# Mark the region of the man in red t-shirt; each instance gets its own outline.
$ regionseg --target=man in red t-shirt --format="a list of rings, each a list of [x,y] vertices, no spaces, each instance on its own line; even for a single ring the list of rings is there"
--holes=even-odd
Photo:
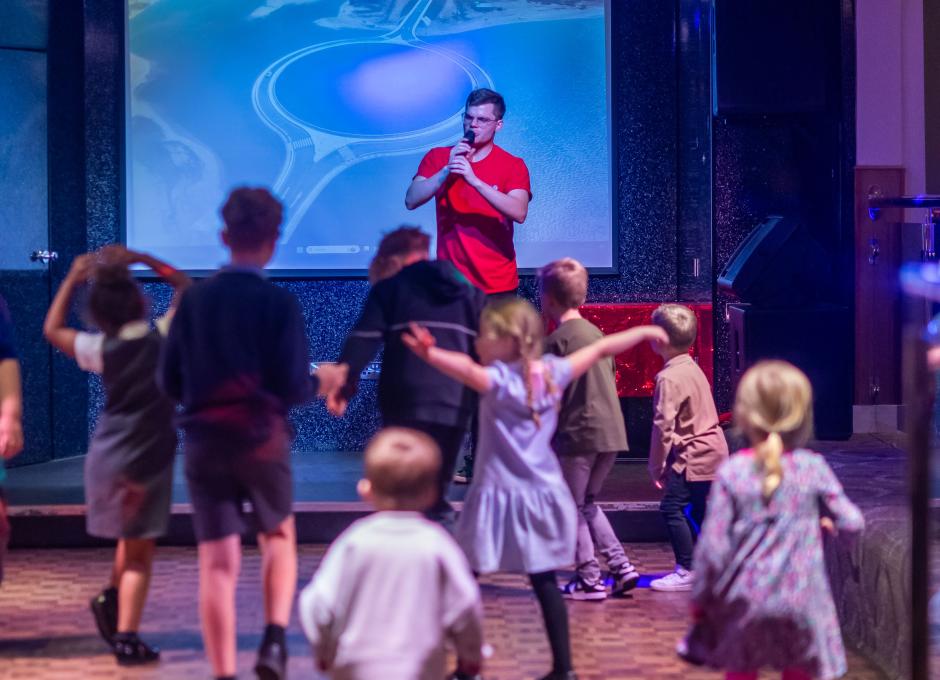
[[[465,137],[454,147],[435,147],[424,156],[405,196],[406,207],[411,211],[435,197],[438,230],[437,257],[452,262],[471,282],[489,295],[516,293],[519,283],[513,239],[514,224],[525,222],[531,194],[528,170],[523,160],[508,153],[494,143],[495,133],[502,128],[505,105],[502,95],[484,88],[471,91],[466,103],[464,118]]]

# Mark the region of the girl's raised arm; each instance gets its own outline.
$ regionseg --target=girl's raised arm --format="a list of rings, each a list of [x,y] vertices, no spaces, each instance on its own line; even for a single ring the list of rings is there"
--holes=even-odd
[[[402,333],[402,342],[425,361],[439,370],[443,373],[480,393],[488,391],[491,386],[489,375],[484,367],[478,364],[469,356],[463,353],[440,349],[436,347],[434,338],[428,330],[411,322],[409,331]]]
[[[644,325],[606,336],[566,357],[572,367],[572,381],[584,374],[589,368],[602,358],[619,354],[645,341],[668,343],[668,337],[665,331],[657,325]]]
[[[192,283],[190,277],[170,264],[150,254],[128,249],[121,245],[115,244],[106,246],[100,250],[98,256],[101,261],[128,266],[137,263],[143,264],[151,269],[174,288],[174,296],[171,301],[168,314],[174,312],[178,304],[180,296]]]
[[[78,331],[67,326],[68,311],[75,288],[86,280],[89,276],[94,263],[94,254],[84,254],[75,258],[69,271],[56,293],[45,318],[43,329],[44,336],[49,343],[71,358],[75,358],[75,338]]]

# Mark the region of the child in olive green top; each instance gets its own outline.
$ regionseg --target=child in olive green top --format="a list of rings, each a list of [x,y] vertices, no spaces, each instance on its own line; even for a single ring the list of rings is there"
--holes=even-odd
[[[595,554],[595,546],[603,556],[613,579],[613,594],[623,594],[637,584],[639,575],[625,554],[605,515],[594,503],[594,499],[613,466],[617,453],[628,449],[624,423],[615,386],[613,358],[608,358],[597,363],[565,390],[553,445],[561,463],[562,471],[579,511],[576,547],[577,574],[563,589],[564,597],[577,600],[603,600],[608,595]],[[588,282],[587,271],[577,260],[565,258],[548,264],[539,271],[540,292],[543,309],[559,327],[547,338],[546,351],[561,356],[569,355],[603,337],[603,332],[580,315],[578,308],[585,301]]]

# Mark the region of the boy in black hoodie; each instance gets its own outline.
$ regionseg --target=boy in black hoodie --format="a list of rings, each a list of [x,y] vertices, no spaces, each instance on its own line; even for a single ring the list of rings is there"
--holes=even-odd
[[[485,294],[470,284],[450,262],[429,260],[430,237],[416,227],[401,227],[383,237],[369,271],[372,286],[359,319],[345,342],[339,361],[349,366],[348,381],[331,408],[336,415],[342,414],[348,401],[355,393],[359,375],[384,343],[384,355],[378,389],[379,408],[385,426],[407,427],[426,433],[438,444],[442,455],[437,502],[427,513],[429,518],[447,525],[453,521],[453,510],[445,498],[458,454],[476,408],[476,396],[472,391],[427,365],[402,343],[401,335],[411,322],[420,324],[433,334],[438,347],[472,355],[481,312],[486,300]]]

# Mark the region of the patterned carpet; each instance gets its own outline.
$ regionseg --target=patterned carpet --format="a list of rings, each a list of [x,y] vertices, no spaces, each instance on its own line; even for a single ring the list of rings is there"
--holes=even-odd
[[[8,558],[6,582],[0,592],[0,678],[63,680],[77,678],[163,678],[204,680],[211,674],[202,654],[195,601],[197,577],[195,551],[191,548],[164,548],[159,551],[151,596],[145,615],[143,637],[163,648],[162,663],[145,669],[119,670],[96,633],[86,605],[90,596],[100,588],[109,570],[110,551],[98,549],[48,550],[14,550]],[[569,603],[575,664],[581,680],[621,679],[708,680],[721,675],[689,667],[677,659],[671,650],[686,626],[686,595],[657,593],[639,588],[631,598],[594,603]],[[490,680],[510,680],[539,677],[549,669],[550,659],[536,603],[521,577],[501,576],[483,578],[487,638],[495,649],[484,676]],[[239,609],[238,636],[240,677],[249,679],[262,624],[258,585],[259,558],[255,549],[247,551],[238,598]],[[628,544],[628,553],[644,574],[664,572],[672,567],[672,555],[665,544]],[[315,678],[303,635],[295,620],[289,630],[290,678]],[[882,676],[859,655],[850,654],[848,679],[855,680],[882,680]],[[300,579],[306,583],[323,553],[324,546],[301,546]]]

